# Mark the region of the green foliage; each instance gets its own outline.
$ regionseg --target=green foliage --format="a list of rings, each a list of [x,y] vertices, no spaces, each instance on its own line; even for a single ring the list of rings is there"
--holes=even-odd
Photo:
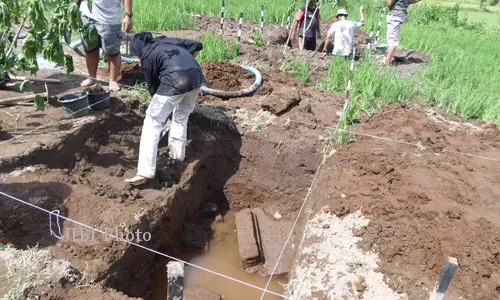
[[[45,107],[45,103],[44,99],[41,95],[37,94],[35,97],[34,102],[34,107],[36,110],[37,111],[42,110],[40,111],[44,111]]]
[[[82,39],[85,44],[94,44],[98,42],[99,40],[99,35],[94,25],[90,24],[85,24],[82,29]]]
[[[289,54],[285,57],[285,61],[283,62],[283,66],[280,70],[284,72],[289,72],[296,77],[299,81],[303,83],[307,83],[310,77],[310,70],[309,65],[306,58],[294,58]]]
[[[142,84],[137,84],[135,85],[131,88],[124,91],[123,92],[122,97],[128,100],[129,101],[137,101],[141,104],[149,104],[151,100],[151,97],[149,93],[148,88],[146,83],[140,83]]]
[[[43,57],[48,60],[65,66],[68,72],[73,72],[73,64],[71,56],[64,54],[61,41],[61,38],[70,34],[72,29],[79,30],[82,26],[79,10],[76,4],[69,0],[9,0],[0,2],[0,48],[0,73],[7,72],[12,69],[28,71],[35,74],[38,69],[36,59],[37,55],[43,53]],[[27,33],[22,50],[23,51],[19,51],[10,46],[15,43],[13,23],[18,20],[29,21],[31,26]],[[47,40],[44,44],[43,37],[47,36]]]
[[[342,131],[352,124],[357,117],[359,111],[364,111],[370,113],[375,109],[398,100],[406,101],[413,95],[415,87],[413,80],[400,77],[390,68],[377,69],[370,60],[356,62],[354,70],[350,94],[350,101],[342,115],[339,125],[339,131],[336,139],[338,144],[346,143],[354,138],[348,133]],[[318,84],[318,88],[328,90],[334,92],[340,92],[345,93],[347,89],[350,61],[342,57],[334,56],[331,61],[326,80]]]
[[[199,63],[201,63],[206,60],[212,60],[219,61],[228,60],[236,57],[239,52],[239,46],[236,42],[230,45],[220,36],[209,30],[203,37],[201,41],[203,45],[203,50],[198,54],[197,59]]]
[[[161,7],[168,7],[168,17],[166,17],[164,9],[158,9],[158,0],[143,0],[134,2],[134,28],[137,30],[164,30],[185,29],[193,27],[195,20],[190,14],[198,14],[210,16],[220,16],[221,8],[221,0],[199,0],[185,1],[165,0],[161,1]],[[291,0],[275,0],[271,1],[261,2],[256,3],[251,1],[225,1],[225,18],[238,18],[241,11],[244,12],[246,20],[260,21],[261,5],[259,4],[264,4],[265,14],[265,22],[268,23],[272,22],[277,23],[281,22],[283,14],[293,16],[298,8],[304,5],[305,1]],[[321,14],[324,19],[334,14],[334,9],[333,5],[337,1],[325,0],[321,7]],[[212,28],[213,31],[219,28]]]
[[[251,39],[256,46],[258,47],[262,47],[266,46],[266,43],[263,37],[262,30],[261,32],[258,28],[257,30],[253,30]]]
[[[431,53],[433,62],[415,79],[415,87],[420,99],[436,103],[443,108],[466,118],[476,118],[495,119],[500,123],[500,102],[498,96],[500,92],[500,64],[496,63],[500,60],[500,37],[489,31],[476,27],[461,25],[457,27],[436,24],[430,25],[409,23],[403,29],[401,34],[403,44],[408,47]]]
[[[164,30],[187,29],[191,28],[195,24],[195,20],[187,11],[183,9],[183,2],[179,2],[171,0],[166,1],[162,1],[161,6],[166,8],[168,6],[168,17],[165,16],[165,10],[162,8],[159,9],[159,4],[157,0],[143,0],[134,2],[134,30]]]
[[[20,299],[20,295],[18,290],[16,289],[14,290],[12,290],[5,294],[0,298],[0,300],[18,300]]]
[[[411,7],[411,18],[409,18],[410,21],[419,24],[427,24],[438,23],[444,25],[444,24],[453,26],[457,26],[459,23],[459,5],[454,5],[453,7],[449,7],[437,5],[427,4],[422,4]]]
[[[489,6],[494,6],[498,4],[499,2],[499,0],[491,0],[489,4],[491,5]]]

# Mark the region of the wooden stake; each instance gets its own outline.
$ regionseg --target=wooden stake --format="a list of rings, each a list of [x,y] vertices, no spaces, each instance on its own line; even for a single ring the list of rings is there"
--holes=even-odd
[[[37,95],[39,95],[45,98],[48,98],[48,93],[46,92],[39,94],[32,94],[18,97],[14,97],[0,100],[0,104],[8,104],[16,102],[20,102],[24,101],[31,100],[35,99]]]
[[[264,24],[264,6],[262,3],[261,8],[261,32],[263,32]]]
[[[171,261],[167,263],[168,281],[168,291],[167,300],[183,300],[184,278],[184,263],[177,261]]]
[[[9,75],[13,81],[22,81],[27,80],[35,82],[55,83],[59,84],[60,82],[61,84],[61,80],[57,79],[41,78],[33,77],[17,76]]]
[[[376,43],[378,44],[380,40],[380,32],[382,19],[385,12],[385,8],[384,8],[381,13],[379,20],[378,27],[376,35]]]
[[[242,31],[243,14],[243,12],[240,12],[240,15],[238,28],[238,32],[237,36],[238,44],[240,43]]]
[[[445,295],[446,290],[451,282],[453,276],[458,267],[458,262],[456,258],[452,257],[448,257],[447,261],[446,261],[444,269],[440,276],[430,297],[429,300],[443,300]]]
[[[221,12],[220,29],[220,33],[221,37],[223,35],[223,31],[224,17],[224,9],[225,11],[224,4],[224,0],[222,0],[221,8]]]

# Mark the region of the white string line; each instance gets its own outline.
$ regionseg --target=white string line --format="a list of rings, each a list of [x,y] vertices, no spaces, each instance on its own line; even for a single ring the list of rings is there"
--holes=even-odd
[[[36,127],[21,134],[15,136],[11,138],[0,143],[0,145],[3,145],[7,143],[17,139],[34,132],[52,125],[54,125],[64,120],[68,119],[72,116],[78,113],[102,102],[108,100],[108,98],[106,98],[92,104],[90,104],[81,109],[68,114],[61,118],[40,126]]]
[[[336,131],[340,131],[356,135],[368,137],[389,142],[404,144],[420,148],[425,150],[427,148],[420,144],[384,137],[356,131],[344,129],[339,129]],[[500,162],[500,159],[484,156],[463,152],[443,149],[440,151],[453,154],[457,154],[472,157]],[[291,122],[297,123],[310,126],[318,126],[323,127],[327,129],[333,129],[335,135],[335,128],[331,126],[300,121],[289,119],[287,119]]]
[[[286,247],[294,231],[294,229],[296,225],[308,199],[315,184],[319,173],[326,160],[322,159],[316,170],[316,172],[305,198],[300,208],[297,216],[288,235],[277,261],[273,269],[262,294],[260,300],[262,300],[266,292],[268,292],[268,288],[270,283],[284,253],[287,247]]]
[[[315,176],[314,176],[310,186],[301,206],[287,238],[284,244],[280,254],[271,274],[266,284],[265,289],[261,296],[260,300],[262,300],[276,270],[286,249],[287,244],[288,244],[295,227],[298,221],[313,188],[322,167],[326,161],[329,150],[332,145],[333,141],[334,140],[330,140],[327,147],[326,147],[321,161],[316,170]],[[335,132],[338,132],[338,128],[341,122],[343,115],[345,112],[347,105],[344,105],[344,107],[335,129]],[[353,55],[352,67],[353,67],[354,63],[354,57]]]
[[[281,297],[284,299],[289,299],[289,298],[281,294],[272,291],[266,290],[260,287],[229,276],[203,267],[174,257],[130,241],[99,229],[85,224],[67,217],[62,216],[57,213],[57,211],[50,211],[26,201],[0,191],[0,194],[13,200],[29,206],[33,208],[37,209],[46,213],[50,216],[54,215],[57,218],[61,218],[65,220],[73,223],[102,234],[112,237],[119,241],[127,243],[164,257],[184,263],[184,264],[207,272],[241,284],[243,285]]]

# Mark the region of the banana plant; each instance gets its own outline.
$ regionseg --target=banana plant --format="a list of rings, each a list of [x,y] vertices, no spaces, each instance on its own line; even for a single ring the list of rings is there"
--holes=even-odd
[[[67,40],[72,30],[82,30],[83,26],[80,15],[78,6],[71,0],[4,0],[0,2],[0,74],[8,73],[13,70],[26,71],[30,71],[33,75],[38,71],[38,67],[36,59],[38,55],[42,54],[45,59],[66,67],[68,74],[74,70],[72,57],[64,53],[62,43],[63,37]],[[31,25],[27,32],[23,47],[19,51],[16,46],[19,33],[28,21]],[[47,41],[43,42],[45,36]]]

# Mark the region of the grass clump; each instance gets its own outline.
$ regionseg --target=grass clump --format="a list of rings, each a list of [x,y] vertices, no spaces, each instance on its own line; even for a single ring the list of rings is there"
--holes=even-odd
[[[183,6],[173,1],[163,1],[161,2],[153,0],[141,0],[134,3],[134,29],[138,31],[147,30],[165,30],[188,29],[193,27],[195,23],[195,19],[183,8]]]
[[[206,60],[211,60],[220,61],[229,60],[237,56],[239,52],[239,46],[236,41],[231,44],[229,44],[220,36],[209,30],[203,37],[201,41],[203,44],[203,49],[196,58],[200,64]]]
[[[288,72],[297,78],[300,82],[304,84],[308,82],[310,77],[311,73],[308,62],[305,58],[295,58],[288,54],[285,59],[281,68],[281,72]]]
[[[16,289],[12,289],[14,290],[11,290],[5,294],[1,296],[0,300],[16,300],[20,299],[20,294],[18,290]]]
[[[266,43],[263,37],[262,31],[258,30],[253,30],[251,40],[251,42],[257,46],[258,47],[262,47],[266,46]]]
[[[221,0],[200,0],[184,1],[164,0],[160,2],[152,0],[142,0],[134,3],[134,13],[137,17],[133,16],[136,21],[135,27],[141,30],[170,30],[183,28],[187,28],[193,25],[194,19],[189,15],[194,14],[199,14],[209,16],[220,16],[221,8]],[[298,8],[304,4],[304,1],[290,0],[275,0],[265,2],[257,3],[250,1],[225,1],[225,18],[239,18],[240,12],[243,12],[246,20],[260,21],[261,15],[261,4],[264,4],[264,17],[266,23],[272,22],[277,23],[281,22],[283,14],[293,16]],[[321,8],[321,15],[327,17],[334,14],[333,1],[326,0]]]
[[[456,14],[457,8],[445,8],[452,11],[454,19],[444,23],[438,20],[432,19],[427,22],[420,22],[417,18],[421,15],[420,10],[443,10],[443,8],[429,8],[429,6],[424,6],[412,10],[410,15],[413,19],[401,30],[402,41],[405,46],[432,54],[432,63],[420,74],[416,88],[420,99],[429,102],[434,102],[444,109],[460,115],[467,119],[472,118],[493,119],[500,123],[500,64],[496,62],[500,61],[500,33],[486,29],[482,26],[468,24],[465,20],[459,20]]]
[[[137,100],[142,104],[149,104],[151,100],[151,97],[149,93],[147,84],[145,83],[140,83],[142,84],[137,84],[132,87],[132,88],[125,91],[124,90],[124,95],[125,97],[130,99]]]

